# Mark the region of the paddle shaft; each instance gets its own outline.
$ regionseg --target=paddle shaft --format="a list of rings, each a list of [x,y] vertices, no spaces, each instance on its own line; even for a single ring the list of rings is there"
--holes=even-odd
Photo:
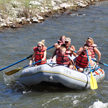
[[[23,61],[30,58],[31,56],[32,58],[32,53],[31,55],[23,59],[12,64],[1,69],[0,70],[1,71],[10,67]],[[52,46],[47,48],[47,50],[53,48],[54,46],[55,45]],[[29,66],[28,64],[26,67]]]
[[[38,61],[31,64],[33,65],[42,61],[43,60],[40,60]],[[22,69],[28,67],[30,65],[25,65],[27,66],[22,67]]]
[[[103,65],[108,66],[108,64],[103,63],[92,58],[92,60],[99,63]],[[76,53],[78,51],[73,51]]]
[[[30,65],[26,65],[26,66],[12,70],[5,73],[7,75],[11,75],[18,72],[19,71],[24,68],[28,67]],[[38,61],[34,63],[31,64],[33,65],[37,63],[43,61],[41,60]],[[46,49],[48,50],[54,47],[54,45],[48,48]]]
[[[90,60],[89,59],[88,51],[86,50],[87,55],[88,59],[88,63]],[[89,64],[90,70],[91,72],[91,67],[90,63]]]
[[[91,75],[90,82],[90,86],[92,90],[94,90],[98,88],[97,82],[93,75],[92,74],[90,62],[88,52],[86,49],[88,60],[90,68]]]
[[[92,60],[99,63],[103,65],[108,66],[108,64],[103,63],[92,58]],[[77,53],[77,51],[73,51],[76,53]]]
[[[33,65],[42,61],[43,60],[40,60],[38,61],[31,64]],[[52,46],[47,48],[47,50],[48,50],[54,47],[54,45]],[[25,68],[29,66],[30,65],[27,65],[22,68]]]
[[[30,58],[31,56],[32,58],[32,53],[31,55],[23,59],[12,64],[5,67],[1,69],[0,70],[1,71],[10,67],[23,61]]]
[[[92,58],[92,60],[99,63],[103,65],[108,66],[107,64],[103,63]]]

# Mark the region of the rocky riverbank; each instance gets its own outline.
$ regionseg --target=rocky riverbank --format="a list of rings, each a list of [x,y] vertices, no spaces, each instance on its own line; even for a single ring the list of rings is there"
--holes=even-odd
[[[95,4],[96,1],[100,1],[98,0],[24,0],[26,1],[18,0],[10,0],[10,1],[5,3],[1,3],[0,20],[0,28],[10,28],[8,27],[14,28],[21,27],[22,25],[35,23],[39,23],[43,21],[45,21],[46,18],[58,13],[59,14],[63,14],[61,13],[67,12],[67,14],[69,14],[73,11],[78,9],[79,8],[84,8],[92,4]]]

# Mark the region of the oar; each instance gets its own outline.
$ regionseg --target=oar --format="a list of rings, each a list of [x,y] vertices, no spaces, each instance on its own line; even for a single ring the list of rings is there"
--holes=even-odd
[[[90,82],[90,86],[92,90],[93,88],[93,90],[98,88],[97,82],[93,75],[92,74],[91,67],[90,63],[89,63],[91,75]],[[88,59],[88,63],[89,61],[88,51],[86,49]]]
[[[28,67],[30,65],[25,65],[27,66],[22,67],[9,71],[5,73],[7,75],[11,75],[18,72],[19,71],[24,68]],[[40,60],[36,62],[31,65],[38,63],[42,61],[43,60]]]
[[[99,63],[103,65],[108,66],[108,64],[104,63],[103,63],[92,58],[92,60]],[[77,51],[73,51],[76,53],[77,53]]]
[[[29,66],[30,65],[26,65],[26,66],[12,70],[5,73],[7,75],[11,75],[18,72],[19,71],[24,68]],[[40,60],[36,62],[32,64],[32,65],[42,61],[43,60]],[[48,48],[46,49],[48,50],[54,47],[54,45]]]
[[[92,58],[92,60],[99,63],[103,65],[108,66],[107,64],[103,63]]]
[[[31,55],[29,55],[29,56],[23,59],[12,64],[5,67],[1,69],[0,70],[1,71],[10,67],[23,61],[30,58],[31,57],[33,56]]]

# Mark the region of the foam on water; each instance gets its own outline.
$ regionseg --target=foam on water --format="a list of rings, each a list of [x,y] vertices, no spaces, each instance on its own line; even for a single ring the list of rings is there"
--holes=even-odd
[[[102,103],[104,102],[97,100],[99,101],[93,102],[95,103],[88,108],[108,108],[108,103]]]

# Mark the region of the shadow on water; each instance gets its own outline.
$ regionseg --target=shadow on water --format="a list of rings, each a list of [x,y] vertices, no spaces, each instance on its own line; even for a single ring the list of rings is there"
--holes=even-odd
[[[27,86],[22,84],[18,81],[11,81],[11,83],[6,85],[9,87],[7,88],[9,88],[14,92],[24,93],[27,92],[25,93],[34,92],[40,92],[45,93],[43,92],[48,93],[55,93],[60,92],[60,93],[64,92],[62,93],[68,92],[77,93],[83,91],[87,91],[85,90],[80,90],[76,89],[78,90],[74,89],[73,89],[66,87],[63,85],[59,83],[55,83],[41,82],[40,84],[36,85],[35,85],[28,87]]]

